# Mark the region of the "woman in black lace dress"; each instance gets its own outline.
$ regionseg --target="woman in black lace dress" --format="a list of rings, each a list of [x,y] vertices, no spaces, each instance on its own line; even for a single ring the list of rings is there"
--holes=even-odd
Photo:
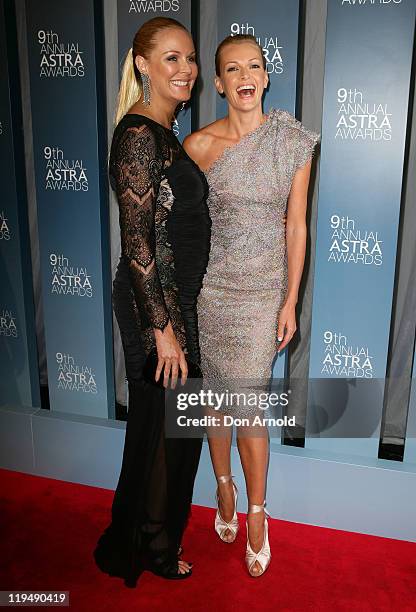
[[[208,260],[210,229],[210,220],[206,203],[207,185],[204,175],[185,152],[170,128],[177,105],[188,100],[197,74],[193,39],[182,25],[172,19],[156,18],[144,24],[137,33],[124,66],[110,157],[110,181],[118,199],[122,252],[113,285],[113,304],[122,339],[129,393],[128,415],[122,467],[112,506],[112,521],[100,538],[94,553],[96,563],[102,571],[124,578],[126,586],[134,586],[142,570],[146,568],[166,578],[185,578],[191,574],[191,565],[179,559],[181,540],[189,512],[202,442],[201,438],[180,439],[165,436],[165,390],[144,380],[142,373],[146,357],[152,349],[157,348],[158,362],[156,377],[163,376],[163,387],[179,385],[186,380],[187,368],[185,357],[198,364],[200,360],[196,308],[196,302]]]

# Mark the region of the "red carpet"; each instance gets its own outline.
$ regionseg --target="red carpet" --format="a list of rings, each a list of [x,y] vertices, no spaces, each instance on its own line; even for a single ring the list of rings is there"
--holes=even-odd
[[[176,582],[164,580],[146,572],[140,578],[136,589],[127,589],[121,580],[102,574],[95,566],[92,555],[97,539],[108,522],[113,492],[106,490],[8,471],[0,470],[1,495],[0,500],[0,526],[1,548],[0,562],[1,590],[70,590],[70,608],[77,611],[98,610],[124,611],[142,610],[175,612],[181,610],[221,612],[244,610],[249,612],[266,611],[306,611],[345,612],[387,611],[416,612],[416,544],[275,520],[270,521],[272,561],[267,573],[259,579],[249,578],[244,565],[245,530],[244,515],[240,516],[242,528],[234,545],[222,544],[213,531],[214,510],[193,506],[193,514],[184,540],[185,558],[195,563],[193,575],[189,580]]]

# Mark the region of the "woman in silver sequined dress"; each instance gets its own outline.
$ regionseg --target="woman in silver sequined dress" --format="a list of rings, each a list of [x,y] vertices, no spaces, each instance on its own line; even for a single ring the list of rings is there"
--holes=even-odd
[[[188,136],[183,145],[207,176],[210,191],[208,202],[212,224],[210,259],[198,305],[202,369],[207,386],[217,391],[267,389],[277,348],[281,350],[289,343],[296,329],[295,310],[303,267],[306,241],[306,207],[312,155],[320,136],[307,129],[287,111],[273,109],[265,116],[262,111],[262,95],[269,82],[262,51],[253,36],[238,35],[224,39],[217,49],[215,82],[218,93],[226,95],[229,115]],[[237,428],[238,447],[246,480],[248,502],[246,564],[251,576],[260,576],[268,567],[271,555],[268,539],[268,526],[264,508],[269,447],[267,428]],[[215,529],[223,542],[234,542],[239,524],[236,512],[237,490],[231,476],[231,428],[212,428],[208,432],[210,451],[217,482],[218,509],[215,521]],[[227,409],[234,416],[243,417],[252,411],[246,406],[234,407]]]

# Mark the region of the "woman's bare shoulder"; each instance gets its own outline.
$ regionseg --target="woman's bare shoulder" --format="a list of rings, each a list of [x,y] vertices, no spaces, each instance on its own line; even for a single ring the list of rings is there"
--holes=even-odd
[[[197,163],[205,158],[207,151],[211,150],[212,147],[215,142],[221,135],[222,119],[220,119],[198,130],[187,136],[184,140],[183,145],[186,151]]]

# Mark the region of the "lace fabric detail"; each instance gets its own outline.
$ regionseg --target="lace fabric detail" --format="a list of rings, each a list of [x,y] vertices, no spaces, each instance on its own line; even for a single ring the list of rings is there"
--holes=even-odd
[[[186,352],[186,337],[184,325],[180,309],[180,302],[176,280],[175,261],[174,254],[172,250],[172,246],[168,239],[167,224],[167,220],[173,205],[175,199],[170,186],[166,178],[163,178],[160,184],[159,192],[155,214],[155,232],[156,242],[158,246],[156,253],[156,265],[159,271],[159,276],[163,289],[165,301],[176,337],[184,352]]]
[[[163,330],[169,322],[181,347],[195,358],[199,353],[195,302],[201,286],[209,251],[209,215],[206,200],[208,188],[204,175],[187,155],[172,131],[141,115],[127,114],[117,126],[113,136],[110,159],[110,182],[118,198],[122,256],[123,264],[116,274],[113,300],[121,317],[122,332],[127,344],[130,327],[126,322],[134,318],[134,333],[146,354],[155,346],[154,328]]]
[[[161,181],[160,186],[158,204],[164,208],[168,211],[170,211],[174,202],[174,198],[170,187],[168,182],[166,178]],[[168,215],[164,215],[163,219],[166,220],[167,216]]]
[[[157,154],[157,145],[154,133],[147,125],[128,127],[122,134],[111,162],[111,169],[114,176],[119,206],[119,212],[122,252],[128,261],[131,281],[136,300],[141,304],[149,322],[153,328],[164,330],[170,319],[166,305],[155,259],[155,244],[154,223],[156,203],[163,169],[163,160]]]

